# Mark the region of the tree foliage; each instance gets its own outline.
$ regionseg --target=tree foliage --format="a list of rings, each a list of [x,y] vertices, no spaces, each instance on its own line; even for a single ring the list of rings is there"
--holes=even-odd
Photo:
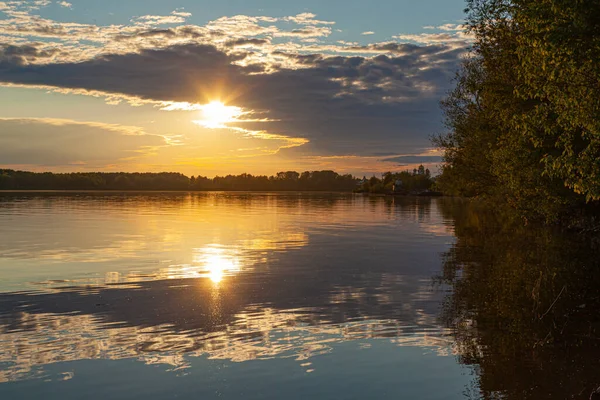
[[[444,152],[445,163],[438,185],[449,194],[503,199],[529,217],[542,217],[551,222],[577,209],[589,208],[600,200],[600,68],[600,2],[585,0],[570,1],[558,0],[468,0],[466,25],[475,38],[473,47],[456,79],[456,87],[442,103],[448,133],[439,136],[433,140]]]

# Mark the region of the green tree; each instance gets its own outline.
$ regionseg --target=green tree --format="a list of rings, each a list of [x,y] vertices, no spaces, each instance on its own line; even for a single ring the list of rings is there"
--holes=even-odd
[[[600,182],[600,165],[595,161],[600,155],[597,124],[600,103],[589,102],[589,97],[595,94],[595,101],[600,101],[600,85],[584,89],[579,78],[565,78],[558,86],[553,83],[564,74],[593,75],[600,59],[595,51],[599,42],[595,23],[584,18],[585,10],[577,5],[558,5],[559,1],[507,0],[468,0],[467,27],[475,37],[472,53],[465,61],[456,79],[456,87],[442,103],[447,131],[433,140],[443,150],[445,163],[437,185],[449,194],[490,198],[510,203],[528,218],[543,218],[547,221],[556,221],[580,209],[588,209],[585,203],[597,199],[596,191]],[[568,28],[582,19],[589,35],[586,40],[580,34],[579,39],[588,42],[580,52],[555,49],[567,44],[569,40],[559,41],[557,37],[571,34]],[[598,12],[600,4],[590,8]],[[589,67],[577,69],[572,65]]]
[[[561,179],[566,186],[583,195],[589,200],[600,200],[600,98],[600,2],[593,0],[561,1],[552,0],[515,0],[511,12],[515,25],[520,26],[520,34],[517,38],[517,48],[519,84],[515,91],[519,98],[530,101],[533,105],[515,119],[515,128],[523,132],[531,141],[537,149],[541,149],[544,172],[550,176]]]

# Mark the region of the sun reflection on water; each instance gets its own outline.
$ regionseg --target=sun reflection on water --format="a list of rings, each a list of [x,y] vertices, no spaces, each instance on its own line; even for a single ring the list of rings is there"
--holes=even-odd
[[[192,264],[180,265],[172,265],[162,271],[161,276],[156,279],[178,279],[201,278],[207,278],[216,284],[221,283],[225,277],[233,275],[241,272],[243,264],[241,257],[235,253],[235,250],[214,246],[209,246],[204,248],[194,249]]]
[[[241,261],[239,257],[223,248],[215,246],[213,246],[195,250],[194,259],[194,264],[199,266],[199,275],[203,277],[207,277],[216,284],[219,284],[226,276],[235,274],[241,272]]]
[[[147,272],[138,270],[125,273],[113,271],[105,273],[100,283],[108,285],[131,283],[153,280],[164,280],[187,279],[207,278],[218,284],[228,276],[235,275],[243,271],[250,273],[257,264],[264,263],[268,260],[270,252],[303,248],[308,244],[308,236],[301,232],[284,232],[278,231],[275,237],[260,237],[249,239],[238,239],[235,243],[209,244],[202,247],[191,247],[187,249],[187,254],[182,256],[188,259],[186,263],[175,263],[171,264],[172,260],[166,260],[167,265],[157,270]]]
[[[224,257],[222,254],[212,254],[205,257],[204,264],[208,272],[208,277],[216,284],[220,283],[227,274],[232,274],[240,271],[239,263],[237,259]]]

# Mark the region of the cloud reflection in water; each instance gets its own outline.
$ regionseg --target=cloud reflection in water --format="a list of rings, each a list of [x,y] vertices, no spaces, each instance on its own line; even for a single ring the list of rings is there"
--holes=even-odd
[[[194,356],[238,362],[291,357],[306,371],[319,370],[314,361],[318,356],[334,352],[342,342],[353,342],[367,352],[375,340],[415,347],[442,355],[454,353],[449,331],[436,322],[441,295],[432,292],[430,268],[439,268],[438,252],[446,249],[451,233],[434,227],[446,226],[433,201],[425,199],[383,201],[345,195],[177,194],[127,197],[112,196],[82,199],[75,197],[27,198],[22,204],[8,201],[5,215],[14,219],[15,210],[28,209],[20,219],[23,231],[16,230],[0,248],[0,267],[33,266],[33,271],[58,271],[59,280],[39,281],[34,293],[26,284],[0,296],[0,382],[44,377],[50,365],[80,360],[135,359],[148,364],[166,364],[176,370],[189,368]],[[136,215],[136,225],[126,223],[128,215]],[[20,284],[18,273],[13,281]]]

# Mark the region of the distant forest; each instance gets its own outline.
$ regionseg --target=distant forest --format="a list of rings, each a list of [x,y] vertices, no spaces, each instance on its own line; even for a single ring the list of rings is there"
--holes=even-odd
[[[399,180],[401,183],[400,191],[396,187],[396,193],[401,192],[408,194],[417,194],[430,191],[436,188],[435,179],[431,174],[430,170],[421,165],[412,171],[406,171],[398,173],[385,172],[380,179],[374,176],[369,179],[364,178],[359,182],[359,186],[356,191],[362,193],[390,193],[394,192],[395,185]]]
[[[207,191],[338,191],[351,192],[357,188],[359,180],[351,175],[341,175],[333,171],[317,171],[300,173],[292,171],[278,173],[273,176],[257,176],[246,174],[209,178],[200,176],[196,177],[188,177],[179,173],[102,173],[98,172],[84,173],[52,173],[48,172],[40,173],[0,169],[0,190],[133,190],[184,191],[188,190]]]

